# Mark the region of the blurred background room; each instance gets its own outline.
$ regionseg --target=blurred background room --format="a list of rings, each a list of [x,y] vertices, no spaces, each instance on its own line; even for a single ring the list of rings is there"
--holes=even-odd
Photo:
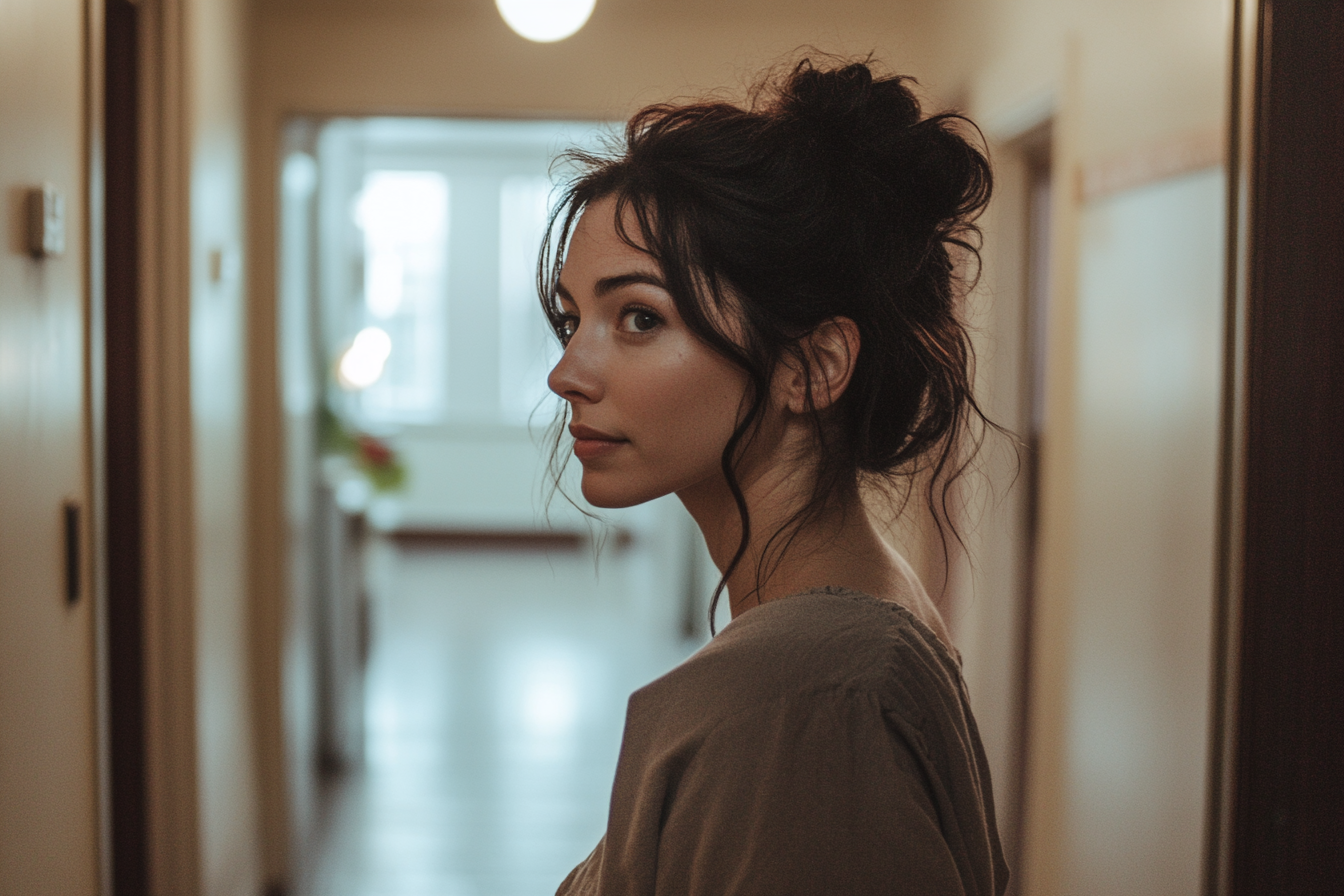
[[[0,267],[0,880],[0,896],[517,896],[550,893],[602,836],[627,696],[706,643],[716,570],[676,498],[591,517],[567,472],[552,495],[548,428],[558,408],[544,378],[560,352],[536,301],[536,257],[568,147],[601,148],[641,105],[714,93],[741,100],[759,73],[810,52],[867,56],[917,80],[928,111],[962,110],[980,127],[996,173],[978,284],[968,299],[983,406],[1019,440],[991,436],[956,501],[967,544],[949,552],[920,503],[872,502],[950,622],[993,775],[998,821],[1019,896],[1150,896],[1323,891],[1251,886],[1235,873],[1238,843],[1268,843],[1300,821],[1260,811],[1239,739],[1243,578],[1245,449],[1246,332],[1256,167],[1269,2],[1236,0],[600,0],[427,0],[0,0],[0,163],[9,233]],[[1338,49],[1342,5],[1321,3],[1319,39]],[[1337,417],[1299,425],[1297,448],[1339,432]],[[1299,316],[1284,345],[1327,331]],[[1316,568],[1328,591],[1339,583],[1339,561]],[[1338,396],[1338,364],[1312,382]],[[1338,613],[1314,627],[1337,638]]]

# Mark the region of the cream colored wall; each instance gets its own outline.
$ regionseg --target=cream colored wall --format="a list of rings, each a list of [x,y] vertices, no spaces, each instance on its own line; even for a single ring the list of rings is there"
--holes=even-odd
[[[203,896],[254,896],[261,888],[254,743],[252,733],[249,613],[246,585],[246,407],[247,357],[243,254],[246,10],[244,0],[197,0],[186,7],[191,119],[191,274],[192,418],[194,445],[197,581],[197,701]]]
[[[279,645],[293,642],[284,547],[291,537],[280,497],[285,491],[274,459],[283,456],[282,417],[276,378],[276,172],[281,123],[290,114],[418,114],[622,119],[642,104],[723,87],[737,93],[762,69],[807,43],[837,53],[875,53],[897,70],[922,76],[933,67],[926,35],[930,2],[891,3],[867,0],[713,3],[703,0],[672,4],[648,0],[600,0],[589,24],[573,38],[554,45],[533,45],[510,33],[488,0],[441,4],[413,1],[271,2],[254,4],[249,104],[249,269],[251,362],[250,415],[253,465],[250,469],[252,600],[258,614],[254,642],[273,653],[258,658],[258,721],[262,742],[268,874],[289,875],[291,825],[284,781],[299,772],[284,767],[282,691],[286,685]]]
[[[90,566],[84,566],[84,589],[77,604],[66,605],[61,505],[66,499],[82,502],[87,523],[90,509],[86,475],[88,437],[85,427],[85,306],[89,259],[87,232],[85,10],[84,0],[11,0],[0,4],[0,459],[0,739],[0,894],[92,894],[100,890],[100,836],[95,658],[95,589],[89,587]],[[39,261],[27,256],[24,239],[22,189],[51,181],[65,197],[68,217],[64,255]]]
[[[243,259],[245,6],[237,0],[161,0],[141,5],[145,144],[143,321],[145,361],[146,670],[151,883],[153,892],[207,896],[252,896],[261,890],[251,694],[245,545],[247,348]]]
[[[1024,558],[1020,541],[1025,520],[1025,470],[1013,437],[989,430],[978,461],[963,483],[967,511],[963,516],[968,551],[957,559],[953,601],[965,677],[992,775],[1000,833],[1016,880],[1020,830],[1022,666]],[[1025,408],[1019,392],[1027,368],[1018,350],[1025,337],[1023,308],[1025,281],[1027,168],[1024,157],[999,151],[994,156],[995,199],[981,222],[985,237],[982,285],[972,298],[970,319],[976,356],[976,390],[986,415],[1010,433],[1026,433]],[[996,260],[1007,270],[995,269]]]
[[[1035,618],[1024,851],[1016,869],[1019,893],[1196,893],[1199,889],[1206,764],[1218,388],[1221,278],[1222,196],[1217,164],[1226,107],[1231,4],[1222,0],[1115,2],[1060,0],[954,0],[939,6],[936,84],[962,101],[989,136],[1001,177],[1000,198],[986,219],[986,269],[978,302],[989,328],[981,342],[988,401],[1008,423],[1020,413],[1016,376],[1022,269],[1021,157],[1013,139],[1041,120],[1053,121],[1054,200],[1040,547]],[[973,701],[1004,693],[993,656],[1001,654],[1015,568],[1010,499],[991,511],[979,533],[965,649]],[[1003,708],[979,704],[976,715],[988,720]],[[991,756],[1010,752],[986,737]]]
[[[1215,500],[1221,355],[1223,172],[1215,167],[1130,190],[1090,204],[1082,220],[1079,296],[1077,567],[1073,635],[1078,658],[1070,670],[1064,815],[1071,820],[1068,861],[1062,870],[1067,889],[1101,895],[1122,893],[1199,894],[1207,767]]]
[[[1047,96],[1062,102],[1065,90],[1077,90],[1075,133],[1077,159],[1088,162],[1141,149],[1176,134],[1222,127],[1225,118],[1232,3],[1226,0],[949,0],[937,5],[932,73],[939,89],[958,100],[985,128],[998,133],[1011,130],[1014,117]]]

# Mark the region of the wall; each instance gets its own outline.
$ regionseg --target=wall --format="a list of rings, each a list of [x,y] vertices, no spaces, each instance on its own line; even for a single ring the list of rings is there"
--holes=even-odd
[[[1221,326],[1223,191],[1220,168],[1229,66],[1231,4],[1217,0],[1117,3],[1054,0],[955,0],[939,7],[936,82],[961,100],[988,135],[1000,177],[1000,197],[985,220],[987,248],[980,300],[982,375],[992,413],[1011,425],[1020,415],[1024,138],[1034,125],[1050,122],[1054,178],[1040,533],[1032,629],[1024,840],[1016,868],[1019,893],[1192,893],[1199,892],[1209,705],[1215,475]],[[987,524],[979,531],[964,654],[977,715],[991,720],[1013,696],[990,658],[1004,647],[1001,631],[1022,621],[1001,611],[1013,605],[1018,560],[1011,542],[1021,531],[1019,496],[986,501]],[[990,755],[1008,756],[1013,748],[986,735]]]
[[[203,895],[208,896],[254,896],[261,888],[251,703],[249,624],[245,569],[246,422],[245,395],[248,354],[243,271],[245,32],[246,4],[240,0],[198,0],[186,8],[191,116],[191,278],[192,416],[195,456],[198,674],[197,683]]]
[[[1206,776],[1213,579],[1215,478],[1221,357],[1223,173],[1210,168],[1107,197],[1089,205],[1082,222],[1079,291],[1078,442],[1077,564],[1073,637],[1078,657],[1069,674],[1066,818],[1073,821],[1063,878],[1069,890],[1094,893],[1199,893]]]
[[[152,860],[155,892],[239,896],[258,891],[243,545],[244,363],[242,282],[237,264],[242,246],[242,5],[228,0],[178,2],[144,3],[144,90],[146,272],[142,311],[146,349],[146,654]],[[79,501],[85,513],[84,544],[92,544],[94,455],[86,353],[90,313],[97,311],[100,279],[90,260],[90,206],[101,208],[87,173],[96,161],[101,34],[100,2],[24,2],[0,3],[0,187],[4,192],[4,242],[0,262],[0,442],[7,465],[0,477],[0,848],[0,892],[82,894],[104,890],[100,813],[94,574],[85,557],[79,601],[66,606],[61,502]],[[67,245],[64,255],[39,262],[26,256],[22,243],[22,187],[52,181],[67,199]]]
[[[86,9],[83,0],[14,0],[0,4],[0,459],[0,741],[0,894],[90,894],[100,889],[100,820],[95,662],[95,589],[88,587],[91,566],[83,568],[84,587],[77,604],[67,605],[61,504],[68,499],[82,503],[87,524],[90,508],[86,463],[91,456],[86,425],[86,292],[89,282],[87,118],[85,47]],[[65,254],[39,261],[28,256],[25,246],[23,188],[51,181],[65,197],[67,216]]]
[[[245,6],[234,0],[164,0],[142,5],[145,145],[145,280],[142,301],[145,348],[146,671],[151,874],[153,892],[209,896],[252,896],[261,890],[252,714],[245,544],[247,347],[243,271],[243,230]]]
[[[1072,136],[1079,161],[1091,162],[1145,148],[1178,134],[1222,128],[1226,114],[1232,4],[1223,0],[1138,0],[1122,3],[1108,0],[952,0],[937,6],[936,47],[930,48],[937,87],[974,114],[981,124],[999,135],[1013,128],[1013,119],[1049,98],[1058,109],[1066,90],[1077,90],[1076,122]]]

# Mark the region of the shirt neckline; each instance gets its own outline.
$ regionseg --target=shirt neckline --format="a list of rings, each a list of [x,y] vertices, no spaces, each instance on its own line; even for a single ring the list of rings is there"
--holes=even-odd
[[[771,603],[789,600],[793,598],[812,595],[822,595],[834,597],[856,598],[864,602],[874,603],[897,612],[907,620],[925,640],[934,645],[934,649],[951,662],[960,671],[963,665],[960,652],[953,646],[944,642],[930,627],[902,603],[896,600],[877,596],[848,586],[824,585],[804,589],[754,607],[752,611],[759,610]]]

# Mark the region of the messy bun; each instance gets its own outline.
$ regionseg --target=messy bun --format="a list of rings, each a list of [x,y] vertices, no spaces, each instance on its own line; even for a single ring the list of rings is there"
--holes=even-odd
[[[556,288],[569,235],[583,209],[602,198],[614,198],[621,237],[654,255],[682,319],[701,339],[747,372],[753,387],[750,408],[723,451],[722,466],[744,522],[740,548],[717,590],[747,549],[751,519],[735,476],[735,461],[762,414],[772,372],[806,334],[837,315],[851,318],[859,329],[861,348],[849,386],[835,406],[813,415],[821,462],[812,502],[776,538],[786,539],[833,495],[873,479],[896,483],[927,473],[927,498],[939,527],[955,532],[945,508],[948,484],[964,471],[969,434],[986,421],[971,391],[972,346],[958,307],[966,284],[957,271],[978,262],[979,233],[973,222],[989,200],[992,179],[987,156],[967,134],[979,134],[967,119],[952,112],[925,117],[908,78],[877,73],[873,61],[817,63],[807,58],[756,87],[746,108],[723,102],[647,106],[632,117],[616,154],[571,154],[583,173],[569,185],[553,217],[539,272],[542,303],[558,329],[563,319]],[[722,308],[736,326],[731,337],[722,329]],[[637,232],[625,232],[626,220],[637,222]]]

